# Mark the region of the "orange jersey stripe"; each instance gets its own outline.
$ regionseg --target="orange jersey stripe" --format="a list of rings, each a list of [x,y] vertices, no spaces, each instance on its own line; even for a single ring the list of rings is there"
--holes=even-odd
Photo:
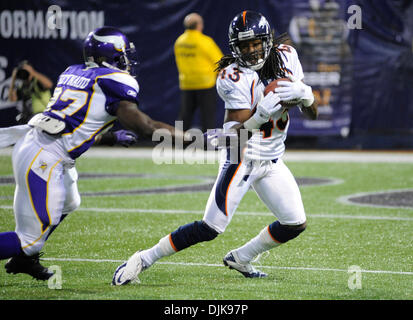
[[[251,87],[251,105],[253,105],[254,99],[254,92],[255,84],[255,80],[253,80]]]

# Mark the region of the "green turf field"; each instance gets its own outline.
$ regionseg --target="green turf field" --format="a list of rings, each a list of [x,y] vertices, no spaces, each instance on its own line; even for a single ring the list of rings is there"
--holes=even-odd
[[[0,300],[53,299],[107,300],[118,299],[148,300],[187,299],[202,300],[208,299],[229,300],[369,300],[376,299],[413,300],[413,208],[393,208],[348,204],[338,199],[354,194],[390,190],[413,189],[413,163],[286,162],[295,177],[332,178],[336,183],[325,185],[300,187],[308,218],[308,228],[299,237],[263,255],[257,263],[270,277],[263,279],[244,279],[241,274],[223,267],[222,258],[230,250],[243,244],[274,219],[252,190],[247,193],[226,232],[210,242],[201,243],[160,261],[140,276],[141,284],[116,287],[109,285],[115,268],[137,250],[154,245],[160,238],[184,224],[200,219],[210,192],[160,193],[110,196],[110,192],[180,186],[204,183],[208,177],[213,180],[217,172],[217,164],[169,165],[155,165],[150,159],[82,158],[77,161],[78,173],[117,173],[142,174],[141,177],[126,178],[122,177],[82,178],[78,181],[81,194],[104,191],[104,195],[83,197],[80,209],[70,215],[53,234],[44,247],[43,265],[57,266],[61,272],[61,289],[54,283],[36,281],[27,275],[9,275],[4,272],[5,259],[0,262]],[[14,230],[14,219],[12,209],[14,184],[0,184],[0,232]],[[0,156],[0,176],[12,176],[10,156]],[[359,282],[355,282],[356,273],[348,272],[352,265],[361,269]]]

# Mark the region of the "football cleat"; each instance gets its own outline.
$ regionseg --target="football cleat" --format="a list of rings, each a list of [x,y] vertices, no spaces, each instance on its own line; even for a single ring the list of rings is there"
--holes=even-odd
[[[46,267],[42,266],[39,261],[40,256],[44,253],[38,253],[32,256],[28,256],[23,253],[19,255],[11,258],[10,258],[5,265],[6,272],[12,274],[25,273],[30,275],[34,278],[38,280],[47,280],[52,277],[54,273],[49,271]]]
[[[224,265],[229,267],[229,269],[233,269],[239,272],[248,278],[261,278],[269,276],[265,273],[256,269],[249,263],[241,263],[235,251],[230,251],[223,259],[223,261]]]
[[[125,285],[129,283],[140,283],[138,276],[143,270],[143,265],[140,253],[140,251],[138,251],[130,257],[129,260],[118,266],[114,273],[112,280],[112,285]]]

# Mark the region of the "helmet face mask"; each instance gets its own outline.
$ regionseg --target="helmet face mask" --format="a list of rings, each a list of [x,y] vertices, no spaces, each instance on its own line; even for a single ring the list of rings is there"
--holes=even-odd
[[[136,67],[138,64],[136,56],[136,52],[134,44],[128,40],[126,36],[118,29],[110,27],[102,27],[95,30],[88,35],[84,42],[83,51],[85,63],[95,63],[99,65],[113,68],[130,73],[134,77],[136,72]]]
[[[237,46],[234,46],[234,49],[237,55],[244,66],[252,69],[257,70],[261,68],[265,61],[264,59],[266,55],[266,46],[267,46],[266,42],[258,38],[254,38],[256,39],[250,40],[240,41]]]
[[[243,11],[233,19],[229,27],[229,44],[233,55],[238,61],[239,65],[255,70],[261,69],[269,55],[273,44],[273,40],[270,25],[264,16],[259,13],[248,11]],[[253,44],[254,50],[245,48],[249,46],[250,49]]]
[[[136,50],[134,45],[131,41],[129,44],[129,48],[125,49],[123,53],[116,59],[115,60],[117,63],[117,67],[121,70],[129,72],[131,75],[135,75],[138,63]]]

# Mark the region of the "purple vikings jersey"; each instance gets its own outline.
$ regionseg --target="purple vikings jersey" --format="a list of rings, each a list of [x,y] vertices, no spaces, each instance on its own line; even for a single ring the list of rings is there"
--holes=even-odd
[[[65,122],[66,126],[59,139],[65,149],[73,160],[75,159],[87,150],[94,143],[96,135],[111,126],[116,119],[116,112],[120,100],[127,100],[138,104],[138,98],[139,86],[136,80],[129,74],[120,70],[97,66],[91,67],[82,64],[70,66],[60,75],[53,96],[50,101],[47,108],[43,113],[49,116]]]

